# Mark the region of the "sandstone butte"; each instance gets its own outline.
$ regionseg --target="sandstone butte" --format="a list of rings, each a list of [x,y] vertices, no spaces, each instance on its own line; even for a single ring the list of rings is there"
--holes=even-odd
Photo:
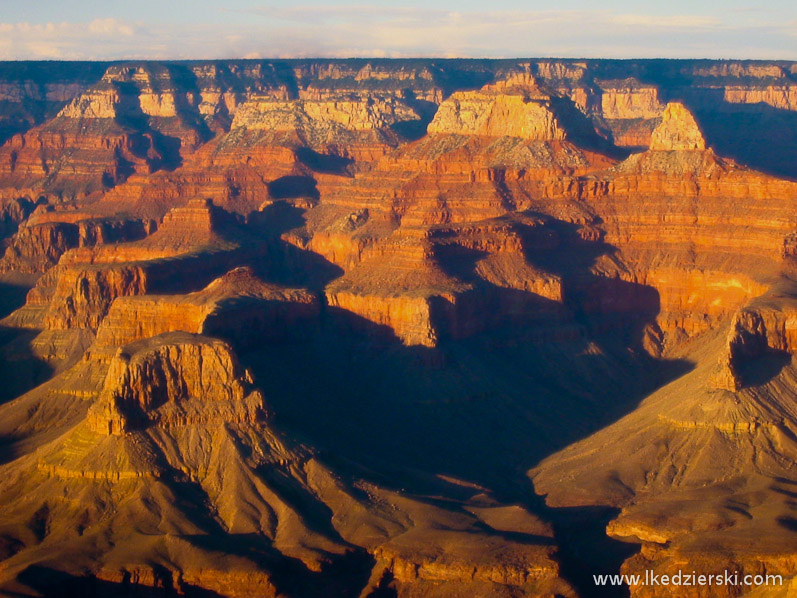
[[[797,592],[797,367],[797,153],[797,64],[785,61],[363,60],[326,60],[0,64],[0,451],[0,593],[18,596],[447,597],[590,596],[785,597]],[[592,573],[717,573],[726,570],[783,576],[782,587],[634,587],[600,594]]]

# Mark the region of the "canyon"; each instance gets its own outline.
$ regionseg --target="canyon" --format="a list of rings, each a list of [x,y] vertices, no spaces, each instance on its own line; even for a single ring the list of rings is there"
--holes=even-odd
[[[797,145],[797,63],[785,61],[635,60],[294,59],[0,64],[0,512],[0,593],[16,596],[260,596],[380,598],[662,596],[787,597],[797,588]],[[782,576],[781,587],[599,587],[592,575],[727,571]]]

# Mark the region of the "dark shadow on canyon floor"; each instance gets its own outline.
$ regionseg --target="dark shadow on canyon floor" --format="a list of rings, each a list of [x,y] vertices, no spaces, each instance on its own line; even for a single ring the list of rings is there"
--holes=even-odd
[[[441,339],[438,347],[404,346],[390,329],[335,307],[323,305],[319,330],[301,338],[253,347],[233,342],[243,364],[251,369],[272,414],[272,424],[281,432],[316,449],[318,457],[352,486],[357,478],[425,500],[441,495],[450,504],[467,500],[476,492],[473,487],[449,482],[451,478],[478,485],[500,502],[524,505],[554,526],[563,575],[585,596],[623,596],[622,588],[609,588],[602,594],[590,583],[592,574],[615,573],[634,546],[608,539],[604,528],[612,513],[606,510],[551,509],[535,492],[526,472],[547,456],[607,426],[635,408],[647,394],[691,368],[687,362],[656,360],[642,350],[642,334],[660,309],[655,289],[617,279],[598,278],[589,270],[596,259],[614,249],[599,241],[583,241],[572,224],[548,219],[563,245],[550,250],[529,251],[525,258],[536,267],[560,277],[565,291],[565,304],[525,291],[493,285],[474,275],[482,253],[451,243],[435,256],[443,270],[475,286],[456,303],[442,297],[431,301],[432,318],[440,325]],[[301,210],[277,201],[260,223],[252,219],[241,233],[231,224],[231,234],[253,235],[249,249],[203,253],[159,262],[152,272],[153,290],[182,293],[200,288],[232,267],[249,264],[268,281],[320,290],[341,270],[318,256],[281,240],[280,232],[302,223]],[[365,587],[366,556],[354,550],[350,563],[336,563],[329,572],[313,576],[298,569],[280,582],[297,596],[317,597],[339,574],[339,588]],[[289,485],[280,488],[321,534],[332,534],[331,513]],[[244,545],[244,540],[210,528],[207,540]],[[193,489],[182,486],[174,492],[191,500]],[[547,537],[512,538],[532,543],[547,543]],[[389,579],[377,592],[390,596]],[[467,322],[489,322],[483,330]]]
[[[628,351],[624,344],[609,338],[600,340],[600,350],[593,340],[582,339],[541,344],[511,328],[465,340],[445,342],[439,349],[407,348],[390,338],[391,332],[347,313],[327,308],[325,331],[311,343],[288,344],[245,353],[241,359],[255,372],[256,384],[261,387],[274,414],[274,425],[297,439],[319,449],[318,457],[343,476],[369,479],[375,484],[420,497],[441,491],[441,475],[480,485],[500,501],[523,504],[555,526],[565,576],[588,595],[612,595],[586,592],[593,573],[615,573],[633,548],[605,536],[606,517],[586,516],[575,510],[548,508],[534,490],[525,472],[547,456],[600,429],[632,410],[652,390],[691,367],[683,362],[663,362]],[[452,486],[447,490],[464,501],[468,492]],[[589,571],[590,578],[576,579],[574,572]]]
[[[45,598],[164,598],[176,595],[176,589],[168,571],[161,571],[161,578],[157,580],[162,587],[148,587],[132,583],[129,575],[121,582],[108,581],[95,578],[71,575],[50,567],[33,565],[20,574],[19,580]],[[180,588],[180,594],[188,598],[221,598],[222,595],[215,592],[183,583]],[[29,593],[8,593],[11,598],[31,596]]]
[[[554,222],[567,245],[564,256],[529,255],[545,270],[561,275],[568,296],[564,306],[531,293],[482,283],[456,305],[443,300],[432,302],[432,317],[441,319],[442,338],[438,347],[404,346],[390,329],[329,305],[323,309],[321,331],[310,339],[242,351],[241,361],[254,372],[256,385],[262,388],[277,428],[319,450],[318,457],[351,483],[358,478],[417,497],[446,491],[453,500],[467,500],[469,490],[443,481],[451,478],[478,485],[502,502],[522,504],[555,526],[564,576],[585,596],[627,596],[627,588],[595,588],[591,574],[618,573],[620,564],[639,547],[607,538],[604,527],[614,514],[606,509],[552,509],[535,492],[526,472],[544,458],[601,429],[633,410],[652,391],[693,367],[685,361],[655,359],[642,350],[642,334],[658,313],[658,296],[654,289],[619,280],[595,277],[588,269],[598,256],[613,249],[599,242],[579,242],[571,224]],[[451,245],[436,255],[446,272],[467,281],[483,253]],[[462,338],[463,326],[455,323],[475,314],[490,321],[489,332],[472,329]],[[520,306],[502,321],[493,314],[505,306]],[[600,314],[610,305],[617,313]]]
[[[618,509],[599,507],[544,509],[543,513],[548,516],[554,527],[559,548],[558,557],[561,567],[561,573],[585,598],[605,598],[628,597],[630,593],[628,588],[608,585],[598,585],[594,576],[618,573],[623,562],[639,551],[640,545],[635,543],[616,541],[606,536],[606,525],[620,513]]]
[[[0,380],[4,381],[0,389],[0,404],[20,395],[32,389],[46,381],[52,376],[54,369],[37,355],[33,347],[33,342],[39,330],[11,328],[0,325]]]
[[[760,386],[765,384],[780,374],[784,367],[790,364],[792,359],[790,354],[786,352],[774,351],[768,351],[762,355],[742,361],[738,374],[745,386]]]
[[[12,284],[8,282],[0,282],[0,320],[15,310],[24,305],[27,293],[31,289],[31,284]]]

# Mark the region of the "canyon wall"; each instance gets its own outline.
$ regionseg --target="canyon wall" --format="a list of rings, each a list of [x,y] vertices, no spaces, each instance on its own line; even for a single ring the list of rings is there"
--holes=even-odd
[[[0,65],[0,300],[0,374],[10,381],[0,396],[0,591],[49,595],[61,580],[76,592],[212,592],[227,596],[495,597],[592,595],[579,572],[599,565],[626,572],[671,572],[685,562],[710,572],[724,567],[794,576],[794,476],[797,231],[797,66],[784,61],[351,59]],[[657,595],[631,587],[632,596]]]

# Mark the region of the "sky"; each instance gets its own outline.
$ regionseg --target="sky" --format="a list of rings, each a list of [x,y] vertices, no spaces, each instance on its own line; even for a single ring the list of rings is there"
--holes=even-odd
[[[322,57],[510,57],[706,58],[797,59],[797,1],[779,0],[755,3],[748,0],[667,0],[603,0],[599,2],[568,0],[541,2],[533,0],[406,0],[339,1],[309,0],[259,2],[255,0],[27,0],[0,0],[0,60],[56,59],[79,60]]]

